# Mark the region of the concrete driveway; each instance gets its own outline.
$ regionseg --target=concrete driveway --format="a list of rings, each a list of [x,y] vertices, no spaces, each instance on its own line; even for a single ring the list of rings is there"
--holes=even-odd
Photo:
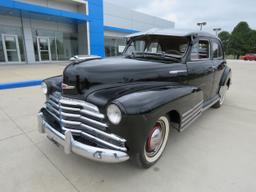
[[[90,161],[75,155],[65,155],[62,149],[56,146],[45,137],[37,132],[36,114],[44,101],[44,97],[38,87],[0,91],[0,192],[70,192],[104,191],[108,192],[121,191],[128,192],[132,191],[147,192],[153,191],[196,192],[256,192],[256,85],[256,62],[228,61],[233,70],[233,85],[228,93],[224,106],[220,109],[209,109],[194,123],[188,129],[181,133],[171,132],[168,145],[162,158],[155,166],[147,170],[138,169],[128,162],[120,164],[103,164]],[[36,72],[29,68],[29,72],[36,77]],[[51,69],[49,74],[54,74]],[[8,73],[8,67],[4,68]],[[17,70],[16,74],[21,73]]]

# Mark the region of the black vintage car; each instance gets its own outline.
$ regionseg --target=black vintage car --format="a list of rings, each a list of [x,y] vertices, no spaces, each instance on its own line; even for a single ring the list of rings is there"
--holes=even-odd
[[[63,146],[66,153],[74,153],[93,160],[112,163],[121,162],[132,159],[144,168],[152,166],[161,156],[168,140],[168,136],[171,128],[182,131],[201,115],[209,107],[219,108],[224,102],[225,94],[231,83],[231,70],[224,59],[222,44],[219,39],[212,35],[204,32],[195,32],[187,33],[168,30],[151,30],[146,32],[134,34],[129,37],[123,56],[108,58],[90,57],[76,60],[65,68],[63,75],[46,79],[42,85],[43,90],[46,95],[46,101],[45,105],[38,114],[40,132],[46,132],[50,139]]]

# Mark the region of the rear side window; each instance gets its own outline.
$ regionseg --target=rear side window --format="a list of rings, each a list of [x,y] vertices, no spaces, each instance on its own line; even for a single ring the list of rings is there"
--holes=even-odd
[[[215,41],[212,43],[212,49],[213,57],[214,59],[223,58],[223,51],[221,46],[220,43],[219,43]]]
[[[193,45],[191,53],[191,60],[205,60],[210,58],[210,48],[209,44],[210,45],[208,40],[199,40],[198,42]]]

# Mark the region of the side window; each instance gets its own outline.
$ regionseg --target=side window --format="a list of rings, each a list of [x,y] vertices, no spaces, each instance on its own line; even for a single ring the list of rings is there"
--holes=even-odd
[[[208,42],[208,40],[199,40],[198,42],[193,45],[191,53],[191,60],[205,60],[210,58],[209,40]]]
[[[220,44],[214,41],[212,44],[212,49],[213,57],[214,59],[221,58],[223,57],[223,53],[222,48]]]

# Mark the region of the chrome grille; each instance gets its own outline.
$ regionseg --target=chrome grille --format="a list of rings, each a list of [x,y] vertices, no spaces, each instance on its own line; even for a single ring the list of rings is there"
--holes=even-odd
[[[125,144],[126,140],[114,134],[109,133],[105,132],[108,126],[105,121],[105,116],[99,111],[98,107],[90,103],[80,100],[71,99],[62,97],[60,92],[55,92],[48,97],[46,104],[46,108],[48,112],[60,122],[63,133],[67,130],[71,130],[72,134],[77,135],[75,136],[80,136],[93,142],[104,147],[107,147],[111,149],[115,149],[123,151],[126,151]]]

